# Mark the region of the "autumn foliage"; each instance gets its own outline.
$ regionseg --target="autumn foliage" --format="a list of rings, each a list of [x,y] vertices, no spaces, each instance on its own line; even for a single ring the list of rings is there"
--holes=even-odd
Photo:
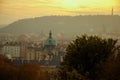
[[[10,60],[9,60],[3,56],[0,56],[0,80],[48,80],[48,78],[47,74],[44,73],[46,72],[41,71],[40,65],[39,65],[35,63],[29,64],[31,63],[23,64],[18,67],[13,66]]]
[[[31,63],[33,64],[24,64],[19,67],[19,69],[18,80],[47,80],[47,77],[45,73],[41,71],[40,67],[41,66],[35,63]]]
[[[17,79],[16,75],[17,77],[17,69],[13,66],[11,64],[10,60],[6,59],[4,56],[0,56],[0,80],[16,80]]]

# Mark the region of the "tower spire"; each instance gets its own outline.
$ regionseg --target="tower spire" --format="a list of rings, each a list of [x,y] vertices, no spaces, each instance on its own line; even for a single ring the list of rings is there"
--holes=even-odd
[[[49,38],[52,38],[52,34],[51,29],[49,33]]]

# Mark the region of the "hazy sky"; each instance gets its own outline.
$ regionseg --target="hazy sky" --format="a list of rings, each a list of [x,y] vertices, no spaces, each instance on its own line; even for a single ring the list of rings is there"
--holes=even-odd
[[[35,17],[43,16],[54,15],[72,15],[70,16],[79,15],[92,15],[96,14],[94,15],[101,14],[110,15],[111,13],[112,6],[114,9],[114,13],[120,15],[120,0],[0,0],[0,24],[3,24],[10,23],[16,20],[24,18]]]

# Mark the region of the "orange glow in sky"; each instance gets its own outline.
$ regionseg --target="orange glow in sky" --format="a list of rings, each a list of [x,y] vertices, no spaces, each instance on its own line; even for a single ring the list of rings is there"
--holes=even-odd
[[[104,14],[106,15],[110,15],[111,13],[112,6],[114,9],[114,14],[120,15],[120,0],[0,0],[0,24],[9,23],[16,20],[23,18],[36,17],[52,15],[69,15],[73,16],[78,15],[95,15],[99,14],[104,15]]]

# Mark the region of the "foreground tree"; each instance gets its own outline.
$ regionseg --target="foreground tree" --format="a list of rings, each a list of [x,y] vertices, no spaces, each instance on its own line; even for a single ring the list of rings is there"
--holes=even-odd
[[[119,52],[115,55],[111,55],[107,61],[101,64],[103,65],[100,67],[102,69],[98,70],[100,75],[97,76],[99,80],[104,80],[102,79],[107,80],[120,80],[120,49],[117,49],[119,50],[115,50]]]
[[[0,56],[0,80],[17,80],[17,68],[13,66],[12,65],[11,61],[5,57],[1,55]]]
[[[30,63],[32,64],[28,63],[30,64],[22,64],[19,68],[18,80],[48,80],[48,78],[47,74],[46,74],[41,70],[40,65],[35,63]]]
[[[91,78],[93,80],[95,79],[95,77],[97,74],[96,70],[98,66],[100,66],[101,63],[106,61],[109,56],[110,55],[114,53],[114,48],[117,41],[118,40],[108,39],[103,39],[96,36],[90,36],[84,35],[81,37],[77,37],[77,39],[72,41],[68,46],[66,50],[66,54],[64,58],[64,60],[62,64],[61,71],[59,71],[60,74],[62,79],[68,79],[67,77],[69,72],[73,72],[74,68],[77,72],[77,73],[83,76],[85,76]]]
[[[43,69],[41,69],[40,65],[36,63],[30,63],[22,64],[18,67],[13,66],[11,60],[7,59],[5,56],[1,56],[0,54],[0,80],[49,80],[49,77],[47,73],[45,73]]]

